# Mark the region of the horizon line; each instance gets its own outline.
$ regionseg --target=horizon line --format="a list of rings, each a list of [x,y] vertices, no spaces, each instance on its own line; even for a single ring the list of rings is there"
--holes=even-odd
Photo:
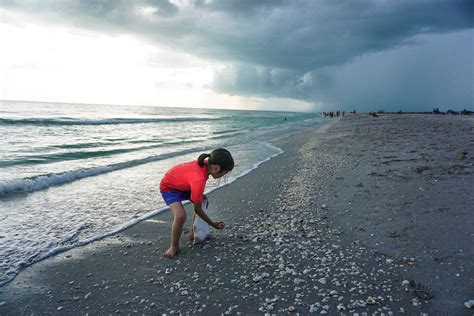
[[[314,111],[308,111],[274,110],[252,109],[235,108],[213,107],[201,107],[179,106],[155,105],[130,104],[122,104],[100,103],[90,103],[80,102],[58,101],[49,101],[27,100],[20,100],[4,99],[0,99],[0,102],[4,101],[9,102],[21,102],[44,103],[62,104],[79,105],[86,105],[109,106],[124,106],[149,107],[173,108],[184,109],[191,109],[214,110],[221,110],[244,111],[272,112],[278,112],[301,113],[321,113]]]

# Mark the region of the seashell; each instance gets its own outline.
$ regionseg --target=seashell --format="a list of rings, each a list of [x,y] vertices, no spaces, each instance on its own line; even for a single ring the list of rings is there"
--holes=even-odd
[[[369,305],[373,305],[376,304],[376,300],[372,297],[370,296],[366,299],[366,303]]]
[[[295,278],[294,280],[294,284],[298,285],[304,282],[304,280],[303,279]]]
[[[336,307],[338,311],[342,311],[346,310],[346,307],[342,304],[338,304],[340,305],[336,305],[338,306]]]

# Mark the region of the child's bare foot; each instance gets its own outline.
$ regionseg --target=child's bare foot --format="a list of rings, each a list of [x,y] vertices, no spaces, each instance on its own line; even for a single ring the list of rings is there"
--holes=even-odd
[[[191,229],[188,236],[190,242],[191,240],[191,242],[194,241],[194,233],[192,229]]]
[[[171,247],[164,253],[164,257],[171,258],[173,257],[178,253],[179,249],[180,248]]]

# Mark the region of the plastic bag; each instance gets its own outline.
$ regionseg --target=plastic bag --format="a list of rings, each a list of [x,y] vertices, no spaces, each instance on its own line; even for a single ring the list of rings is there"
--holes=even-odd
[[[193,229],[194,239],[193,244],[197,244],[205,240],[209,236],[210,232],[210,228],[208,224],[197,215],[196,214],[195,220],[193,224]],[[207,199],[204,199],[201,205],[203,211],[207,214],[208,211],[208,207],[209,203]]]

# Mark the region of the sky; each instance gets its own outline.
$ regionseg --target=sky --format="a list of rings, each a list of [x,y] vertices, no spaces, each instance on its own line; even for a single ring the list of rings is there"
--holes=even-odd
[[[474,1],[468,0],[214,0],[0,0],[0,99],[84,103],[302,111],[358,110],[363,111],[430,111],[435,107],[442,109],[474,109],[474,67],[473,63],[474,37]]]

